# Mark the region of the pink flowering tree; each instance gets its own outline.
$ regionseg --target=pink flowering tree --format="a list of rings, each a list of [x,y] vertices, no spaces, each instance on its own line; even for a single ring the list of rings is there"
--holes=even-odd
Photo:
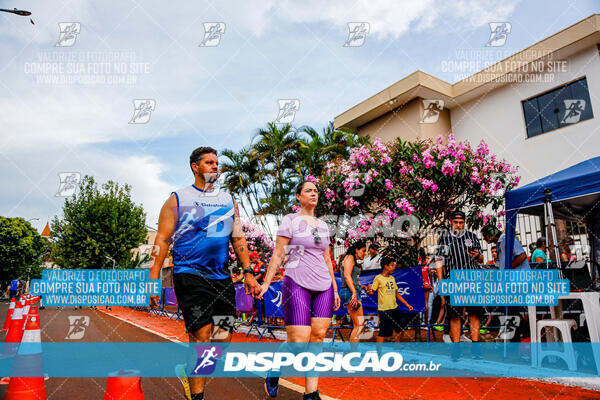
[[[251,220],[242,220],[242,229],[248,245],[249,252],[257,252],[260,256],[260,260],[268,264],[272,255],[274,248],[274,242],[269,236],[265,234],[261,227],[256,223]],[[237,263],[237,257],[230,243],[229,248],[229,257],[233,262]]]
[[[444,225],[448,211],[458,208],[466,213],[466,223],[472,229],[477,229],[486,224],[498,224],[497,215],[502,215],[503,197],[504,191],[516,187],[519,181],[515,168],[493,155],[483,140],[475,149],[467,142],[458,142],[452,134],[446,139],[441,135],[435,141],[409,142],[398,140],[384,144],[377,138],[371,143],[353,148],[348,160],[338,159],[327,164],[319,181],[323,192],[319,211],[320,215],[328,215],[329,222],[336,225],[337,234],[351,240],[376,237],[403,254],[406,263],[416,262],[416,251],[421,241],[428,233]]]

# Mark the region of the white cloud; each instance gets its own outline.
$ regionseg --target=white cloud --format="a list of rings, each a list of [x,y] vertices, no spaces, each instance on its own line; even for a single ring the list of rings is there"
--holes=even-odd
[[[370,22],[373,40],[397,38],[413,30],[471,29],[495,20],[507,20],[516,3],[464,0],[454,4],[438,0],[408,1],[308,1],[301,2],[266,0],[261,2],[209,3],[186,2],[171,7],[162,1],[97,3],[69,1],[60,4],[44,1],[31,2],[22,7],[33,12],[34,26],[27,18],[1,13],[0,74],[0,160],[7,165],[0,174],[0,185],[11,188],[10,195],[0,200],[0,214],[44,218],[59,212],[63,200],[54,196],[58,186],[58,172],[73,171],[94,175],[100,183],[110,179],[132,185],[134,199],[148,212],[148,224],[156,223],[161,205],[172,190],[190,182],[178,182],[164,172],[174,163],[170,148],[161,149],[160,159],[144,153],[143,148],[152,139],[174,138],[172,144],[177,150],[206,143],[236,148],[264,121],[272,120],[276,114],[276,99],[284,95],[302,98],[302,118],[324,124],[336,114],[345,87],[350,96],[363,96],[351,86],[357,84],[342,66],[362,64],[361,56],[342,51],[341,43],[346,39],[348,22]],[[41,53],[63,54],[93,51],[104,52],[123,49],[135,52],[137,61],[150,63],[150,73],[139,75],[135,86],[90,86],[75,84],[57,87],[36,83],[37,75],[25,73],[25,63],[38,61]],[[198,49],[203,33],[202,22],[226,21],[227,28],[221,49]],[[134,98],[156,98],[157,105],[148,124],[130,126]],[[54,48],[59,35],[58,22],[81,22],[81,33],[73,48]],[[394,61],[388,63],[382,58],[380,67],[361,79],[360,88],[381,86],[379,79],[396,73]],[[335,54],[316,43],[311,31],[340,43]],[[107,152],[109,148],[119,149],[122,143],[128,146],[140,145],[137,155],[121,156]],[[311,65],[306,70],[296,67],[296,58]],[[307,58],[303,59],[296,49],[305,49]],[[251,45],[242,46],[249,37]],[[294,72],[284,78],[290,67]]]
[[[42,152],[41,149],[21,153],[1,154],[5,173],[0,174],[0,185],[4,188],[8,188],[0,206],[0,215],[9,216],[27,216],[27,218],[42,218],[40,224],[44,224],[47,218],[60,213],[64,198],[55,196],[60,185],[58,172],[78,172],[82,176],[91,174],[99,185],[111,179],[121,185],[126,183],[131,186],[133,202],[142,205],[147,214],[147,223],[152,226],[157,222],[161,207],[172,191],[179,187],[171,182],[176,181],[168,176],[168,167],[153,156],[145,155],[134,155],[127,157],[121,157],[96,150],[92,148],[87,148],[55,155]],[[181,187],[190,183],[182,182]]]
[[[451,2],[440,0],[424,0],[420,1],[406,0],[383,0],[374,2],[369,0],[348,1],[344,0],[327,1],[311,0],[301,2],[287,1],[263,1],[255,8],[255,3],[239,2],[235,8],[241,12],[231,15],[237,23],[241,24],[253,34],[260,35],[269,31],[269,27],[281,24],[281,20],[296,23],[327,23],[339,28],[345,28],[348,22],[369,22],[371,26],[370,36],[381,39],[392,37],[397,38],[413,29],[423,30],[427,29],[458,30],[471,29],[495,21],[505,21],[514,10],[518,1],[466,0]]]

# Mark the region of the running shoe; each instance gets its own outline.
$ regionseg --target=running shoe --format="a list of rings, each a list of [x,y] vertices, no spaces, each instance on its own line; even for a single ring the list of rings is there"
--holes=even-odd
[[[186,370],[187,366],[187,364],[180,364],[176,365],[175,370],[176,375],[182,384],[184,389],[186,399],[191,400],[191,391],[187,374]]]
[[[317,391],[307,394],[303,394],[303,400],[321,400],[321,398],[319,395],[318,389]]]
[[[476,360],[482,360],[483,358],[481,347],[479,342],[473,342],[471,350],[472,358]]]
[[[266,394],[271,397],[276,397],[278,393],[279,382],[279,378],[277,377],[266,377],[264,386]]]
[[[439,331],[443,331],[444,327],[441,325],[434,325],[433,328],[434,330]]]

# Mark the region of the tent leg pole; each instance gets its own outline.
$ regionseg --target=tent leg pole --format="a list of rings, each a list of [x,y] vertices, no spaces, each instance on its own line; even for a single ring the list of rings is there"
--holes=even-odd
[[[559,247],[557,241],[557,237],[556,228],[551,201],[551,197],[550,193],[545,191],[545,198],[544,202],[545,214],[547,214],[548,220],[547,222],[550,226],[557,267],[559,272],[560,279],[564,279],[561,266],[560,254]]]

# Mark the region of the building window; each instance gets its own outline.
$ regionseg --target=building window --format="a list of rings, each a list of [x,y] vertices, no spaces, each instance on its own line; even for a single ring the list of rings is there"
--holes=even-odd
[[[532,137],[547,132],[582,121],[593,118],[592,108],[586,79],[585,77],[574,82],[567,84],[535,97],[522,101],[522,105],[523,109],[528,137]]]

